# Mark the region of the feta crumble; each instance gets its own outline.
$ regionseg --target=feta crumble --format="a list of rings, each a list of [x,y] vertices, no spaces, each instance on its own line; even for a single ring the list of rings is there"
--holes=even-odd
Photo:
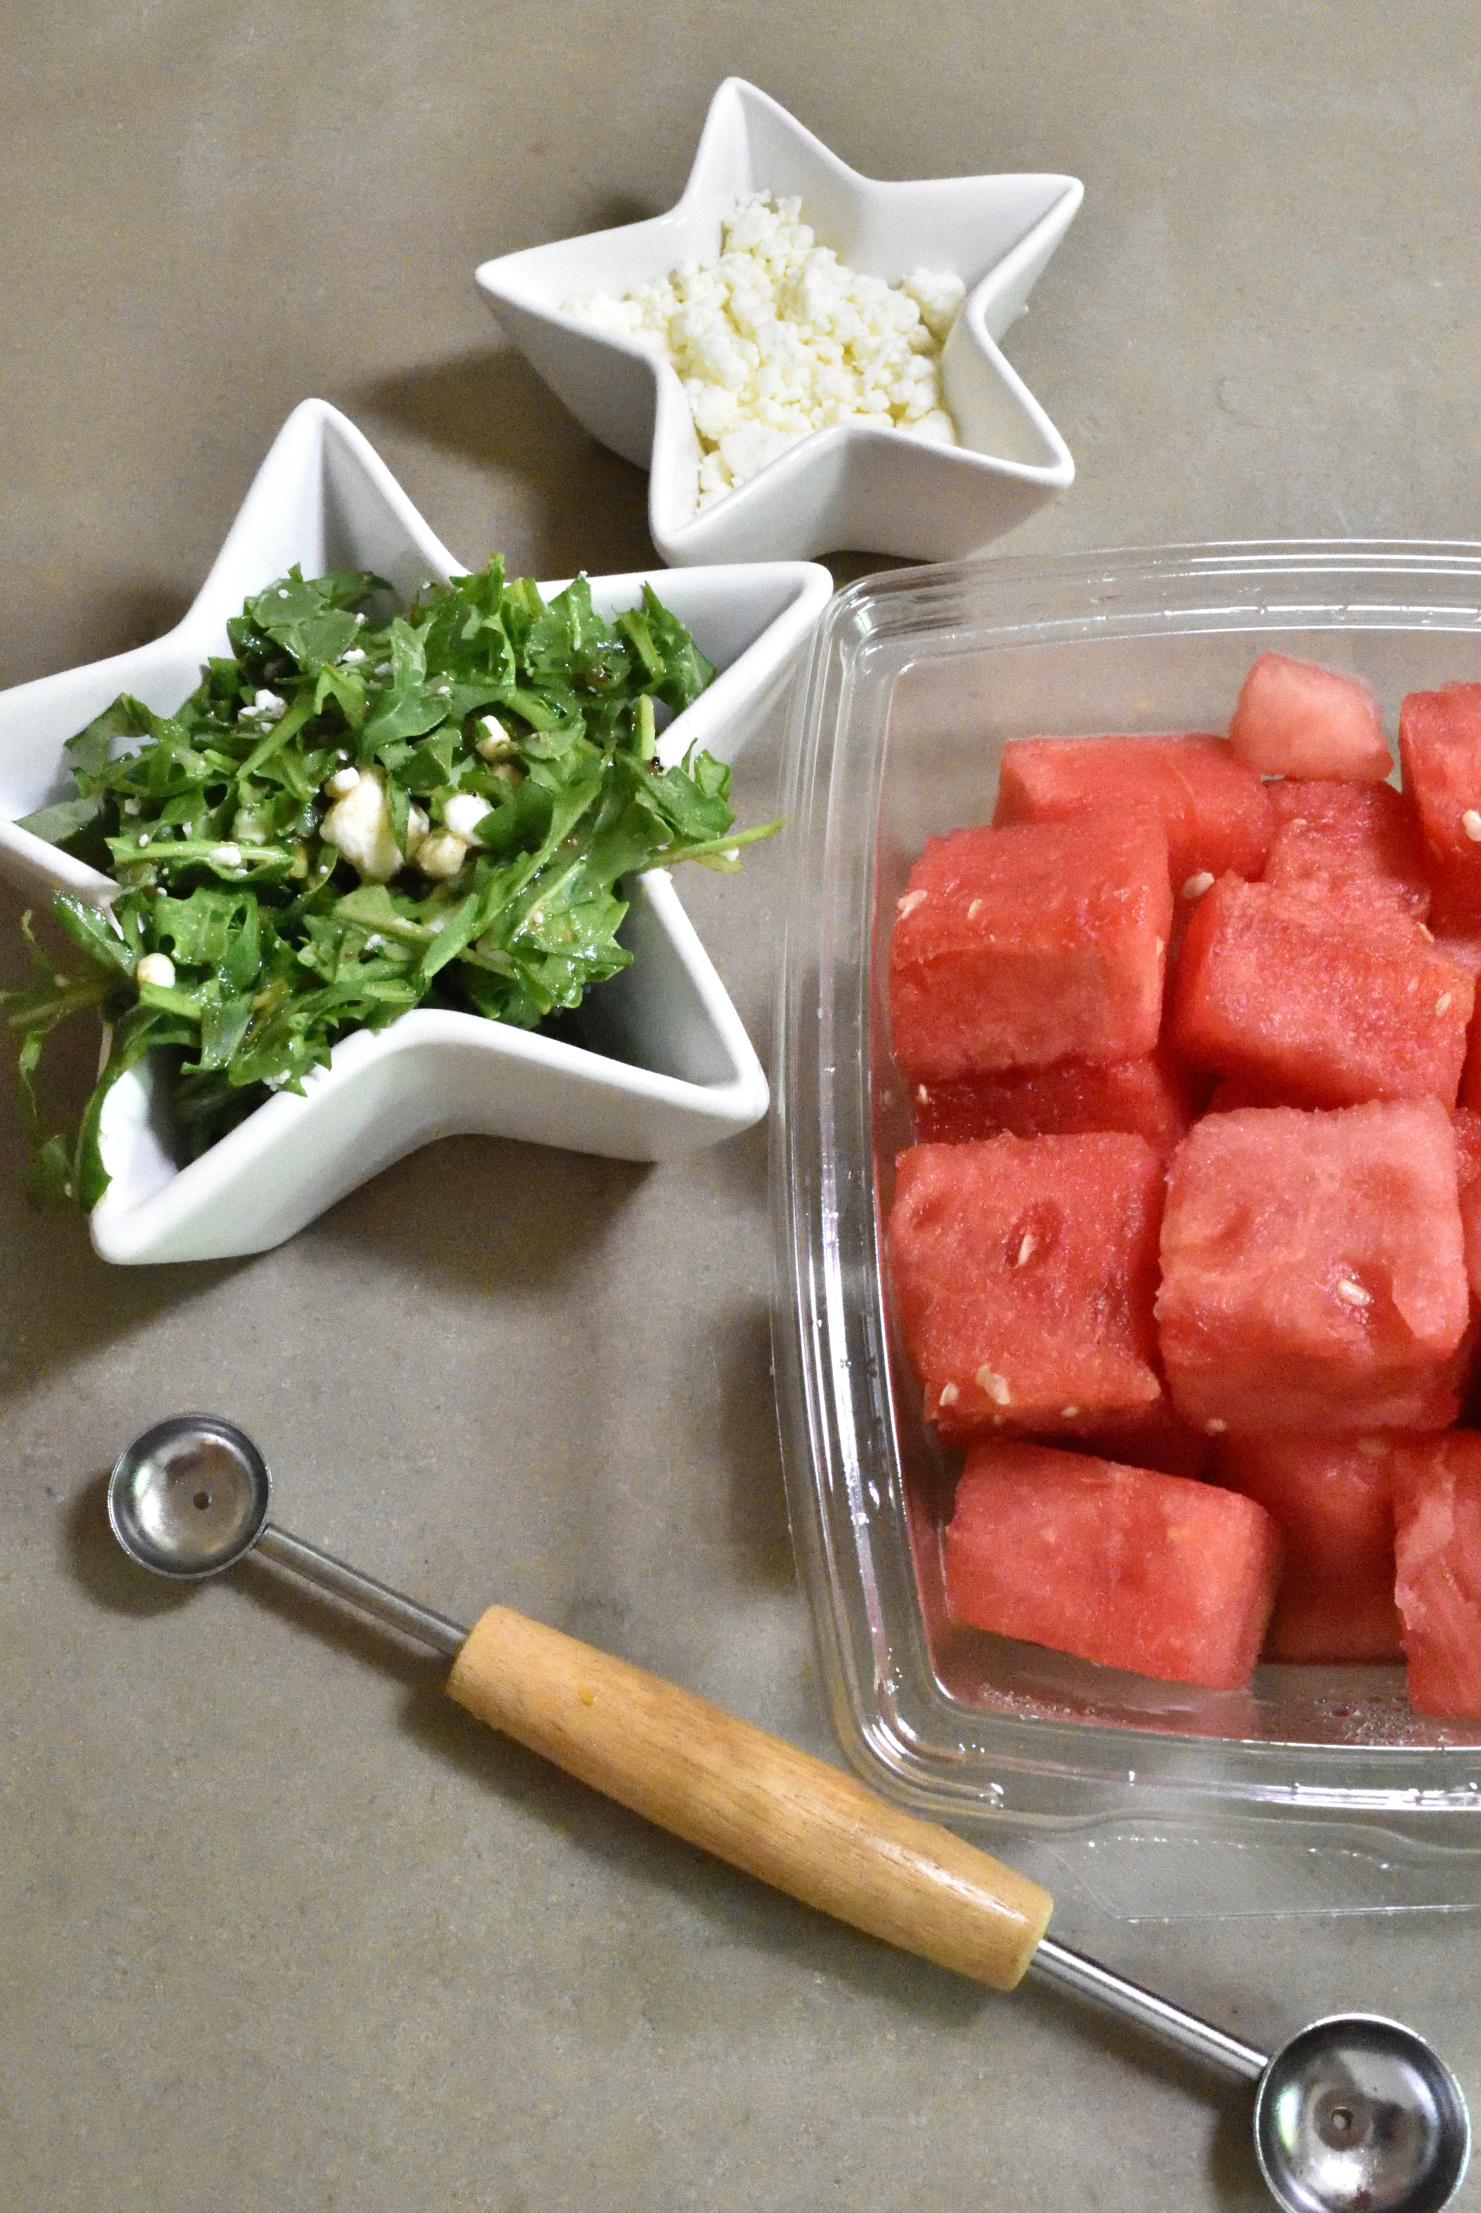
[[[916,269],[895,285],[847,269],[801,219],[801,200],[758,193],[740,197],[723,233],[717,262],[682,261],[667,277],[621,298],[595,291],[567,300],[565,311],[644,346],[674,367],[682,382],[701,448],[697,507],[703,509],[753,476],[800,438],[837,422],[860,422],[943,444],[957,444],[956,426],[942,402],[938,359],[966,294],[957,275]]]

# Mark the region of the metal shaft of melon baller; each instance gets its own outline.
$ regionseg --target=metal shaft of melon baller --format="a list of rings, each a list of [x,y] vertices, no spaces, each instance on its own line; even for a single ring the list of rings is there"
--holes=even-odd
[[[1134,2022],[1191,2057],[1241,2081],[1258,2082],[1269,2062],[1269,2056],[1176,2006],[1142,1986],[1111,1971],[1094,1960],[1045,1936],[1034,1954],[1029,1971],[1035,1978],[1067,1991]]]
[[[455,1658],[469,1638],[470,1628],[443,1616],[355,1569],[324,1550],[267,1522],[256,1539],[255,1552],[450,1658]]]

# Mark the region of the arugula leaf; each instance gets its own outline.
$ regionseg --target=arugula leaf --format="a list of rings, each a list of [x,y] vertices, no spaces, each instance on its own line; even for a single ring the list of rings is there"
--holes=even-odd
[[[15,826],[58,846],[65,846],[68,841],[97,820],[102,810],[101,800],[91,797],[81,797],[55,803],[17,820]]]

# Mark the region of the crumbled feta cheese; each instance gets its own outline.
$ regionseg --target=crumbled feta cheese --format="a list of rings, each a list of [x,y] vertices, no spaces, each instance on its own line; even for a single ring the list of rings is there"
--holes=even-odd
[[[479,823],[493,811],[488,800],[471,793],[458,793],[446,801],[442,809],[442,820],[445,830],[466,844],[482,844],[477,832]]]
[[[276,720],[286,711],[285,699],[268,689],[258,689],[250,706],[243,706],[238,720]]]
[[[325,794],[333,800],[341,799],[354,790],[360,782],[360,772],[355,766],[346,766],[335,771],[326,778],[322,787]]]
[[[364,649],[357,646],[346,650],[340,657],[341,664],[350,667],[355,667],[364,663],[368,657]],[[363,616],[356,619],[363,620]]]
[[[936,273],[918,267],[907,275],[900,290],[915,303],[922,320],[938,343],[944,342],[965,300],[965,284],[955,273]]]
[[[514,749],[514,743],[508,732],[493,714],[481,717],[479,726],[484,734],[476,742],[476,751],[486,761],[507,759]]]
[[[154,952],[140,957],[135,968],[135,979],[139,984],[168,989],[175,985],[176,971],[173,961],[164,953]]]
[[[243,864],[243,856],[240,846],[234,843],[227,842],[212,848],[207,857],[208,864],[219,870],[239,870]]]
[[[373,766],[360,774],[353,788],[330,807],[320,826],[320,835],[354,866],[363,881],[385,883],[395,876],[403,864],[403,856],[392,832],[389,801],[382,771]]]
[[[427,876],[436,879],[448,879],[457,875],[466,858],[468,847],[464,840],[446,831],[430,833],[422,842],[417,854],[417,867]]]
[[[748,480],[811,431],[847,421],[900,429],[929,442],[956,444],[956,427],[941,401],[939,354],[966,293],[956,274],[915,269],[897,286],[848,269],[802,220],[800,200],[758,193],[740,197],[722,231],[720,257],[711,265],[683,261],[665,278],[620,300],[596,291],[565,302],[566,312],[651,350],[674,367],[683,383],[701,448],[697,504],[701,509]]]

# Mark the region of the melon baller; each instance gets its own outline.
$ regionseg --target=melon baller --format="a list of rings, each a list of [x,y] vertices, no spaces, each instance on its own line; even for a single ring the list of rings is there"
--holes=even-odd
[[[251,1550],[452,1660],[449,1695],[475,1715],[646,1818],[797,1898],[887,1941],[1003,1990],[1031,1974],[1130,2020],[1218,2072],[1253,2086],[1254,2149],[1271,2195],[1289,2213],[1437,2213],[1454,2198],[1468,2164],[1471,2137],[1465,2100],[1452,2074],[1416,2031],[1376,2015],[1341,2015],[1313,2022],[1268,2056],[1044,1934],[1054,1902],[1043,1889],[944,1829],[895,1809],[846,1775],[669,1683],[501,1607],[490,1607],[470,1629],[422,1606],[268,1522],[272,1479],[264,1458],[241,1429],[210,1415],[178,1415],[151,1428],[121,1455],[108,1484],[109,1521],[121,1546],[141,1567],[180,1581],[222,1573]]]

